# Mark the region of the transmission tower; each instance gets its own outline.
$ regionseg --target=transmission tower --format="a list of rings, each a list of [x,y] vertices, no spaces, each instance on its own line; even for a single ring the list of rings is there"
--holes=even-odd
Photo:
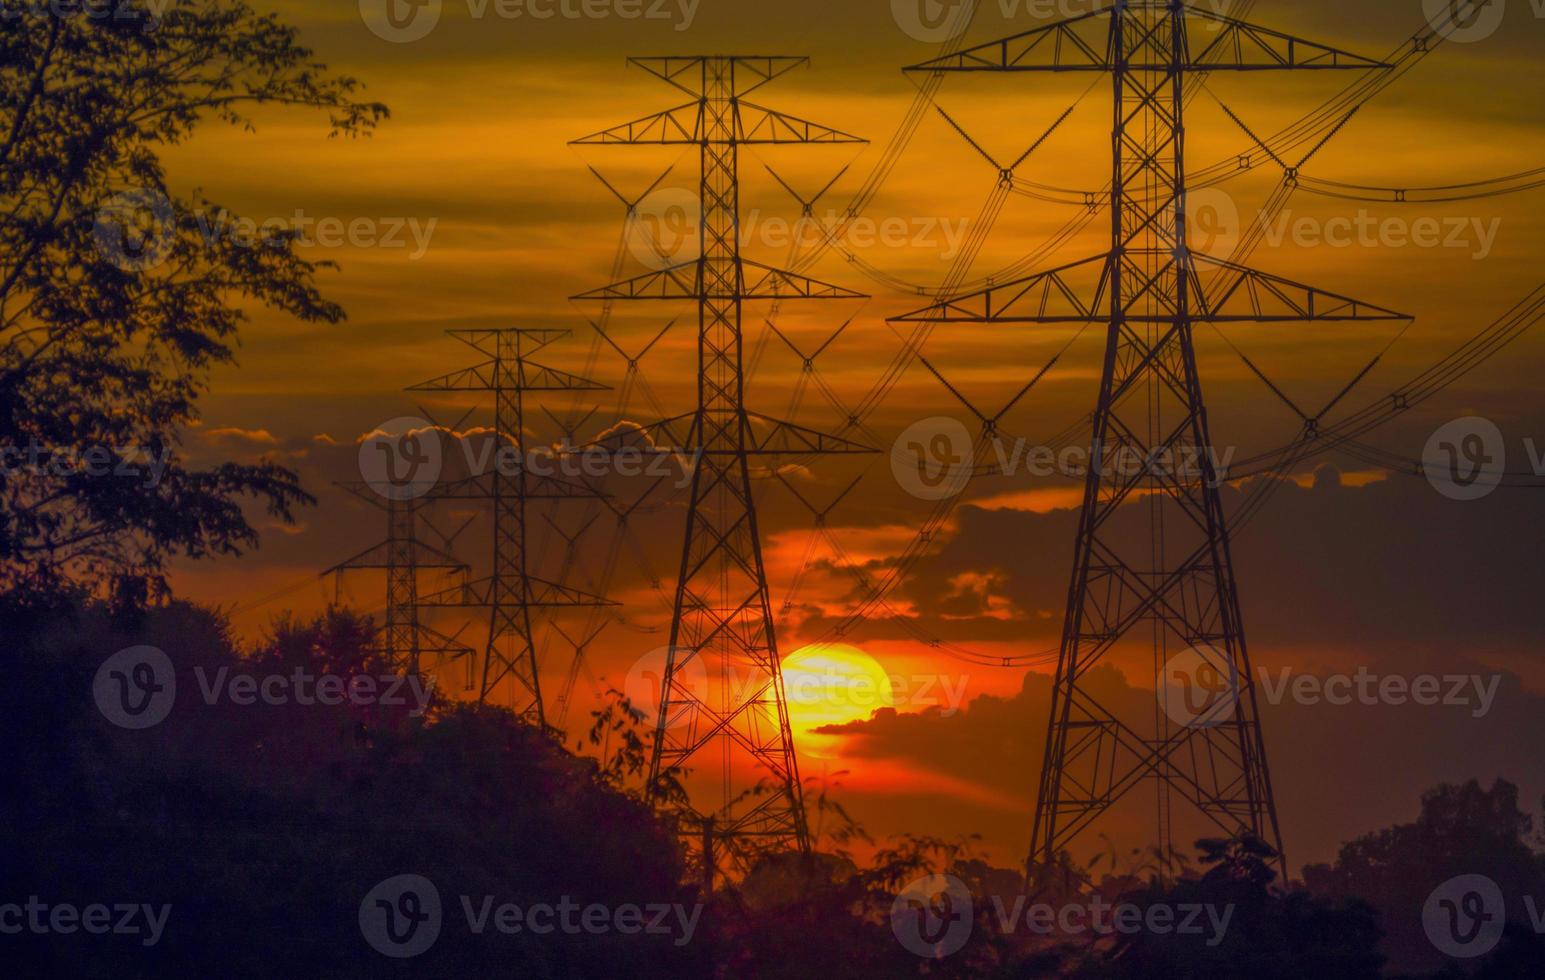
[[[470,655],[470,649],[419,620],[419,573],[425,569],[464,575],[468,566],[445,551],[423,543],[418,539],[419,500],[384,496],[366,483],[341,483],[337,485],[386,513],[388,534],[384,541],[322,572],[324,576],[360,570],[379,570],[385,572],[386,594],[384,626],[375,644],[395,670],[410,676],[420,675],[423,655],[436,655],[443,659]]]
[[[691,96],[691,102],[576,140],[575,144],[699,146],[701,159],[699,253],[694,259],[574,297],[608,303],[621,299],[695,301],[699,311],[697,409],[633,434],[642,445],[677,452],[696,460],[650,774],[650,792],[654,800],[662,773],[684,771],[695,757],[719,750],[711,764],[722,773],[723,797],[714,805],[698,800],[676,815],[678,833],[698,858],[705,880],[713,880],[715,843],[744,866],[758,853],[776,849],[809,850],[809,840],[753,495],[751,463],[754,458],[868,452],[870,448],[750,412],[745,405],[741,307],[749,300],[863,299],[860,293],[750,261],[740,254],[739,147],[766,144],[848,144],[865,142],[845,133],[753,104],[746,96],[809,61],[803,57],[701,57],[629,59],[634,65]],[[718,680],[716,690],[693,690],[693,671]],[[736,790],[754,778],[751,791]]]
[[[488,500],[492,507],[492,570],[489,576],[421,599],[419,605],[428,608],[479,608],[489,610],[489,626],[478,686],[480,702],[485,701],[503,681],[513,681],[516,712],[538,725],[546,726],[531,611],[610,605],[606,599],[532,576],[527,569],[527,501],[534,499],[565,499],[601,496],[593,487],[555,475],[530,473],[524,417],[524,395],[528,392],[578,392],[607,390],[604,385],[529,361],[532,354],[570,333],[566,330],[537,329],[453,330],[447,334],[491,359],[479,364],[410,388],[419,392],[488,392],[495,398],[492,469],[430,490],[425,500]]]
[[[1050,869],[1077,836],[1144,780],[1156,784],[1157,839],[1164,855],[1171,853],[1171,795],[1180,796],[1228,837],[1253,836],[1276,848],[1280,869],[1282,846],[1193,341],[1193,324],[1407,320],[1400,314],[1192,252],[1187,237],[1184,107],[1189,76],[1222,71],[1380,69],[1382,64],[1173,0],[1117,0],[1112,7],[971,48],[907,69],[916,72],[1111,72],[1114,106],[1111,252],[1104,255],[944,301],[898,320],[927,323],[1108,324],[1106,349],[1032,836],[1029,868]],[[1159,692],[1172,678],[1171,657],[1185,655],[1197,678],[1212,678],[1204,709],[1195,715],[1156,709],[1152,725],[1112,713],[1085,681],[1090,670],[1122,643],[1133,652],[1150,649]],[[1120,472],[1101,463],[1124,453],[1142,464]],[[1194,472],[1164,461],[1185,458],[1184,450],[1198,451]],[[1124,529],[1116,512],[1131,503]]]

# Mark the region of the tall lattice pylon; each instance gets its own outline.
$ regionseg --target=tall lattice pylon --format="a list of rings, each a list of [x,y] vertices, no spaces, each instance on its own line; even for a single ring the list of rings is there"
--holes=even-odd
[[[1157,844],[1169,854],[1172,795],[1190,802],[1210,826],[1232,837],[1253,836],[1283,852],[1193,340],[1193,324],[1407,319],[1393,312],[1192,252],[1187,237],[1184,109],[1188,76],[1225,71],[1380,69],[1376,62],[1172,0],[1117,0],[1112,7],[971,48],[908,69],[917,72],[1109,72],[1113,77],[1114,109],[1111,251],[1105,255],[941,302],[900,320],[934,323],[1109,324],[1084,496],[1032,835],[1030,868],[1053,868],[1075,837],[1146,780],[1157,786]],[[1150,725],[1102,705],[1085,676],[1119,645],[1132,654],[1150,649],[1158,692],[1183,680],[1204,680],[1203,701],[1165,700]],[[1136,459],[1140,466],[1102,466],[1111,459]]]
[[[451,330],[447,334],[491,359],[474,366],[412,387],[416,392],[486,392],[493,395],[495,453],[490,456],[490,470],[431,489],[425,500],[487,500],[492,506],[492,571],[488,577],[422,598],[418,605],[427,608],[480,608],[489,610],[489,625],[478,684],[479,701],[486,701],[504,681],[512,682],[514,707],[518,714],[539,725],[546,725],[536,646],[532,626],[532,610],[608,605],[607,599],[531,576],[527,566],[527,501],[534,499],[565,499],[600,495],[587,485],[552,473],[530,473],[523,397],[528,392],[606,391],[606,385],[532,362],[529,356],[570,333],[564,329]]]
[[[698,145],[701,154],[699,253],[696,257],[574,298],[607,302],[624,299],[695,300],[699,311],[697,409],[634,434],[638,444],[677,452],[696,461],[650,773],[650,793],[658,789],[661,774],[708,761],[722,776],[722,797],[711,805],[700,798],[674,817],[688,851],[701,853],[705,880],[712,874],[714,844],[742,868],[768,849],[809,849],[809,840],[753,495],[751,461],[764,456],[870,452],[870,448],[750,412],[744,398],[742,307],[746,301],[796,299],[863,299],[860,293],[750,261],[741,255],[738,149],[751,144],[861,144],[857,137],[754,104],[746,96],[808,61],[804,57],[698,57],[633,59],[629,62],[690,95],[692,102],[574,141],[585,145]],[[689,682],[706,677],[706,688]]]

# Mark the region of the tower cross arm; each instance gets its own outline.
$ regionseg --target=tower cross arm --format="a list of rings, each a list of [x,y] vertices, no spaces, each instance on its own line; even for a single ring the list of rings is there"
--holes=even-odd
[[[879,449],[834,435],[748,411],[747,418],[752,437],[747,447],[747,453],[759,455],[857,455],[878,453]]]
[[[743,259],[749,283],[743,290],[741,298],[754,300],[798,298],[811,299],[868,299],[867,295],[844,287]]]
[[[571,141],[571,145],[692,145],[700,143],[703,126],[702,103],[698,100],[619,124]]]
[[[566,328],[519,328],[515,329],[454,329],[446,332],[448,336],[492,358],[498,357],[505,353],[505,348],[501,346],[501,338],[508,338],[513,335],[517,338],[516,346],[521,356],[528,356],[560,340],[571,336],[572,331]]]
[[[571,145],[697,145],[705,142],[703,105],[701,100],[668,109],[617,125],[572,141]],[[738,101],[734,134],[735,142],[745,144],[866,144],[867,140],[834,128],[750,102]]]
[[[411,386],[406,390],[416,392],[482,392],[500,390],[545,391],[600,391],[611,390],[611,386],[559,370],[523,360],[504,369],[504,377],[499,377],[499,361],[490,361]]]
[[[394,542],[381,542],[324,570],[321,575],[325,577],[345,571],[359,570],[386,569],[396,567],[400,560],[394,553]],[[414,563],[417,568],[466,572],[469,566],[464,562],[445,552],[420,542],[413,542]]]
[[[693,261],[651,272],[576,295],[571,299],[579,301],[629,299],[678,300],[700,300],[704,293],[701,261]],[[837,285],[747,260],[742,260],[743,278],[734,297],[745,300],[808,299],[867,299],[866,295]]]
[[[514,373],[513,383],[507,387],[517,387],[525,391],[611,391],[613,386],[584,377],[528,361],[522,361]]]
[[[697,299],[701,293],[701,262],[695,260],[650,272],[575,295],[571,299],[575,301],[628,299],[682,300]]]
[[[615,427],[577,450],[582,453],[645,452],[662,455],[744,455],[761,456],[788,455],[848,455],[873,454],[880,450],[841,437],[748,411],[744,412],[745,438],[743,447],[723,448],[715,437],[738,426],[736,414],[727,410],[677,416],[649,424],[627,423]],[[698,431],[699,423],[709,431]],[[705,447],[706,442],[715,444],[714,448]]]
[[[747,144],[794,144],[805,143],[828,144],[867,144],[868,140],[836,129],[746,101],[739,101],[739,107],[736,142]]]
[[[1196,275],[1188,277],[1192,292],[1192,319],[1198,322],[1224,323],[1239,322],[1327,322],[1410,321],[1415,317],[1370,303],[1222,260],[1193,255],[1192,262],[1217,269],[1217,278],[1206,288]]]
[[[1114,8],[1088,13],[952,53],[904,69],[911,72],[1052,72],[1129,70],[1134,71],[1168,71],[1176,68],[1203,71],[1322,70],[1370,70],[1391,68],[1388,64],[1327,45],[1230,17],[1194,4],[1154,0],[1131,0]],[[1206,39],[1189,51],[1174,52],[1171,32],[1155,25],[1131,27],[1126,59],[1118,57],[1114,43],[1116,20],[1125,11],[1168,12],[1192,22],[1186,36]]]
[[[1110,264],[1108,256],[1102,255],[977,291],[943,299],[928,307],[890,319],[894,322],[964,323],[1096,323],[1109,321],[1108,305]]]
[[[796,69],[808,67],[810,58],[803,56],[774,55],[743,55],[739,56],[697,56],[629,57],[628,64],[644,71],[688,94],[699,98],[703,93],[703,69],[711,61],[732,63],[734,71],[734,96],[741,97]]]
[[[1158,299],[1165,295],[1165,285],[1183,271],[1190,295],[1186,318],[1194,322],[1326,322],[1411,320],[1410,315],[1226,261],[1190,253],[1184,261],[1173,258],[1144,279],[1130,283],[1129,303],[1147,293]],[[970,293],[947,298],[931,306],[891,319],[896,322],[999,324],[1108,323],[1112,316],[1109,306],[1112,262],[1107,254]],[[1181,314],[1172,302],[1161,302],[1150,316],[1128,309],[1123,318],[1135,322],[1167,322]],[[1206,285],[1198,274],[1202,267],[1216,272]]]
[[[489,361],[484,363],[434,378],[409,387],[405,390],[412,392],[443,392],[488,391],[493,389],[496,361]]]

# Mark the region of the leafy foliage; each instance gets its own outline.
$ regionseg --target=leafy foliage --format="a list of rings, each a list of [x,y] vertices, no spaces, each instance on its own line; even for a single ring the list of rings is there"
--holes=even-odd
[[[72,581],[132,604],[165,590],[163,568],[169,557],[238,553],[258,541],[241,501],[256,500],[276,519],[291,521],[294,507],[310,501],[291,472],[271,462],[192,469],[184,461],[179,436],[194,421],[210,367],[232,361],[244,304],[265,306],[309,322],[337,323],[345,313],[320,295],[313,280],[324,264],[304,259],[289,232],[250,242],[208,234],[209,216],[224,210],[201,195],[179,196],[168,187],[159,153],[188,140],[206,120],[252,129],[255,106],[294,106],[324,112],[335,137],[367,134],[387,113],[385,106],[360,100],[355,79],[328,74],[286,24],[237,0],[190,0],[167,5],[159,18],[137,3],[94,0],[76,4],[0,0],[5,28],[0,34],[0,451],[0,587],[44,589]]]
[[[217,616],[176,603],[153,611],[132,631],[123,631],[98,607],[54,615],[0,608],[0,628],[11,640],[0,707],[7,717],[0,746],[16,763],[0,775],[0,806],[6,857],[0,864],[0,894],[82,904],[136,902],[173,906],[163,939],[147,949],[134,936],[6,935],[7,976],[222,977],[708,976],[701,947],[658,935],[472,934],[465,925],[459,896],[494,896],[498,903],[666,903],[695,904],[668,837],[640,802],[612,790],[595,762],[569,755],[552,739],[500,709],[445,704],[423,717],[406,706],[208,702],[199,675],[225,669],[257,676],[334,673],[344,680],[379,673],[370,624],[338,611],[307,622],[284,621],[255,650],[237,651]],[[110,725],[92,703],[92,675],[105,657],[119,647],[149,643],[164,649],[176,665],[178,690],[172,713],[156,728],[130,732]],[[422,874],[440,889],[447,926],[433,949],[413,961],[391,961],[366,946],[357,920],[362,899],[378,882],[405,873]]]
[[[1418,819],[1369,834],[1344,844],[1334,864],[1306,867],[1305,884],[1315,893],[1338,898],[1358,897],[1379,911],[1393,967],[1412,973],[1438,970],[1446,961],[1424,937],[1423,905],[1436,887],[1460,875],[1484,875],[1499,885],[1511,924],[1493,961],[1528,960],[1535,970],[1545,969],[1545,943],[1528,920],[1526,897],[1537,903],[1545,900],[1545,859],[1531,848],[1532,818],[1520,808],[1517,787],[1502,779],[1487,790],[1473,779],[1462,785],[1443,785],[1424,795]],[[1508,976],[1505,972],[1480,975]]]

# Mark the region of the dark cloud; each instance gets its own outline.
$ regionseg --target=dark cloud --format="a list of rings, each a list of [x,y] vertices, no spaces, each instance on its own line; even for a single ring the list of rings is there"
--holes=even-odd
[[[1290,697],[1273,704],[1262,691],[1262,723],[1286,847],[1294,868],[1332,857],[1341,843],[1380,826],[1412,819],[1421,793],[1439,782],[1503,777],[1519,782],[1527,801],[1537,801],[1545,786],[1537,749],[1545,738],[1545,697],[1526,691],[1514,675],[1499,675],[1477,664],[1454,661],[1441,673],[1478,673],[1496,692],[1484,717],[1475,717],[1482,699],[1477,696],[1467,705],[1299,704]],[[869,720],[824,730],[846,734],[845,757],[855,771],[868,760],[901,760],[923,773],[937,773],[981,786],[985,794],[1019,801],[1015,809],[962,800],[932,810],[928,824],[944,837],[985,830],[1000,859],[1014,860],[1028,849],[1036,783],[1040,774],[1052,682],[1047,674],[1029,673],[1016,697],[981,696],[953,716],[938,710],[914,715],[882,709]],[[1154,691],[1128,684],[1114,667],[1100,666],[1087,675],[1088,689],[1119,717],[1152,716]],[[1146,844],[1152,837],[1152,783],[1144,783],[1130,798],[1138,807],[1116,811],[1105,829],[1122,847]],[[856,807],[876,831],[895,832],[905,829],[888,808],[872,805]],[[1389,668],[1411,678],[1430,668],[1410,663]],[[1176,800],[1177,826],[1184,805]],[[1093,834],[1084,846],[1099,845]]]

